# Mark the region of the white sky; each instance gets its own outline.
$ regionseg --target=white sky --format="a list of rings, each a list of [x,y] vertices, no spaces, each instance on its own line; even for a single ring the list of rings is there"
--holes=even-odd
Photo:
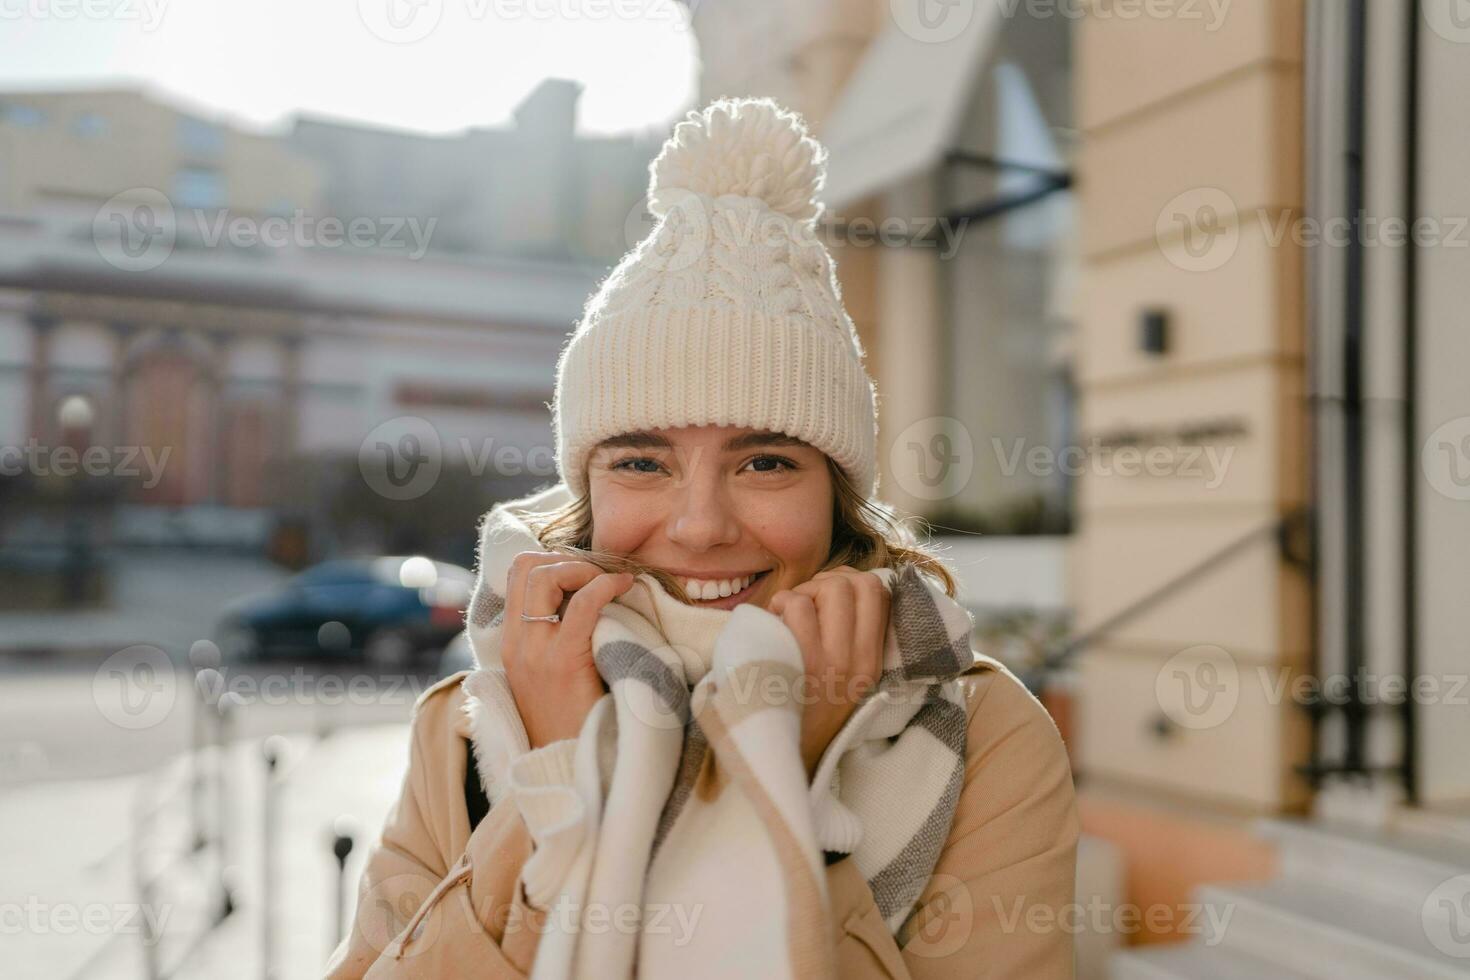
[[[249,125],[270,126],[295,111],[430,132],[451,132],[473,125],[499,125],[543,77],[572,78],[585,84],[579,103],[579,129],[604,133],[665,126],[693,105],[697,75],[695,38],[684,6],[672,0],[0,0],[0,89],[86,87],[123,83],[141,84],[176,103]]]

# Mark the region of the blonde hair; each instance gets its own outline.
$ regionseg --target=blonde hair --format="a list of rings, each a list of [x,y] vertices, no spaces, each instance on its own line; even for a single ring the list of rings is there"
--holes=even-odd
[[[829,457],[825,457],[833,483],[834,495],[832,546],[820,571],[846,565],[863,571],[886,567],[895,570],[907,564],[933,577],[951,598],[955,597],[958,584],[937,556],[919,542],[911,525],[921,519],[900,517],[890,505],[861,496],[846,473]],[[692,602],[677,577],[631,558],[592,550],[592,507],[589,493],[550,512],[526,515],[526,522],[547,550],[563,552],[612,572],[649,573],[681,602]]]

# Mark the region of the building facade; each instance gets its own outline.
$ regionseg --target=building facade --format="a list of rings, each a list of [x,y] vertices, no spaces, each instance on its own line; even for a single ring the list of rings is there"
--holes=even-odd
[[[1461,761],[1470,659],[1465,603],[1470,391],[1458,374],[1465,361],[1464,132],[1452,109],[1470,65],[1470,33],[1449,0],[1409,4],[1255,0],[1230,4],[986,3],[950,5],[947,19],[916,3],[882,3],[852,18],[871,39],[834,92],[807,92],[796,53],[729,65],[735,43],[696,16],[711,94],[788,94],[812,118],[832,154],[828,196],[842,220],[971,216],[962,244],[946,256],[900,239],[841,251],[838,270],[882,389],[883,496],[917,514],[993,513],[1009,496],[1036,493],[1068,515],[1063,527],[1033,522],[1031,543],[1062,542],[1069,625],[1038,685],[1071,691],[1070,710],[1056,712],[1072,751],[1086,837],[1106,843],[1122,864],[1116,901],[1174,913],[1111,935],[1116,944],[1174,943],[1194,935],[1182,913],[1202,896],[1244,912],[1233,932],[1148,957],[1118,956],[1114,976],[1266,975],[1272,970],[1447,970],[1457,963],[1451,924],[1437,914],[1428,882],[1405,885],[1394,855],[1437,853],[1447,882],[1465,843],[1470,772]],[[1036,550],[990,550],[985,539],[953,548],[961,565],[998,558],[1017,575],[962,573],[973,609],[998,592],[1017,605],[1016,579],[1036,579]],[[951,452],[968,435],[974,464],[929,487],[923,465]],[[1294,915],[1293,940],[1268,925]]]
[[[11,465],[38,474],[59,445],[156,460],[158,473],[130,482],[122,518],[143,539],[164,520],[211,526],[215,537],[257,540],[274,517],[302,503],[289,484],[298,468],[371,454],[371,434],[396,420],[421,419],[444,459],[513,491],[554,477],[548,413],[556,356],[589,293],[639,229],[649,161],[657,148],[649,138],[585,138],[575,134],[576,83],[551,79],[522,102],[511,126],[436,138],[315,119],[298,119],[283,133],[251,132],[131,90],[0,94],[0,441]]]

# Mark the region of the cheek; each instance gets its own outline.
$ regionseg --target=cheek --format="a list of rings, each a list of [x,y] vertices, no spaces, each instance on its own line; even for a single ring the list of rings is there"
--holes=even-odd
[[[615,488],[602,487],[595,491],[592,498],[593,528],[593,549],[618,554],[633,554],[658,525],[658,515],[650,512],[646,504],[638,505],[626,494],[622,494]]]
[[[759,540],[762,547],[788,567],[814,572],[828,556],[831,544],[831,512],[816,503],[809,507],[779,506],[751,515],[746,525]]]

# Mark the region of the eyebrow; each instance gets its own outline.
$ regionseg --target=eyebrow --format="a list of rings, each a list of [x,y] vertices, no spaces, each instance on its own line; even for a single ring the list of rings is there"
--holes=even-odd
[[[804,441],[782,433],[767,431],[758,431],[730,437],[721,448],[726,452],[734,452],[751,448],[770,446],[787,447],[803,447],[809,445]],[[601,449],[631,448],[642,449],[673,449],[672,445],[666,437],[654,431],[638,431],[610,437],[597,445]]]

